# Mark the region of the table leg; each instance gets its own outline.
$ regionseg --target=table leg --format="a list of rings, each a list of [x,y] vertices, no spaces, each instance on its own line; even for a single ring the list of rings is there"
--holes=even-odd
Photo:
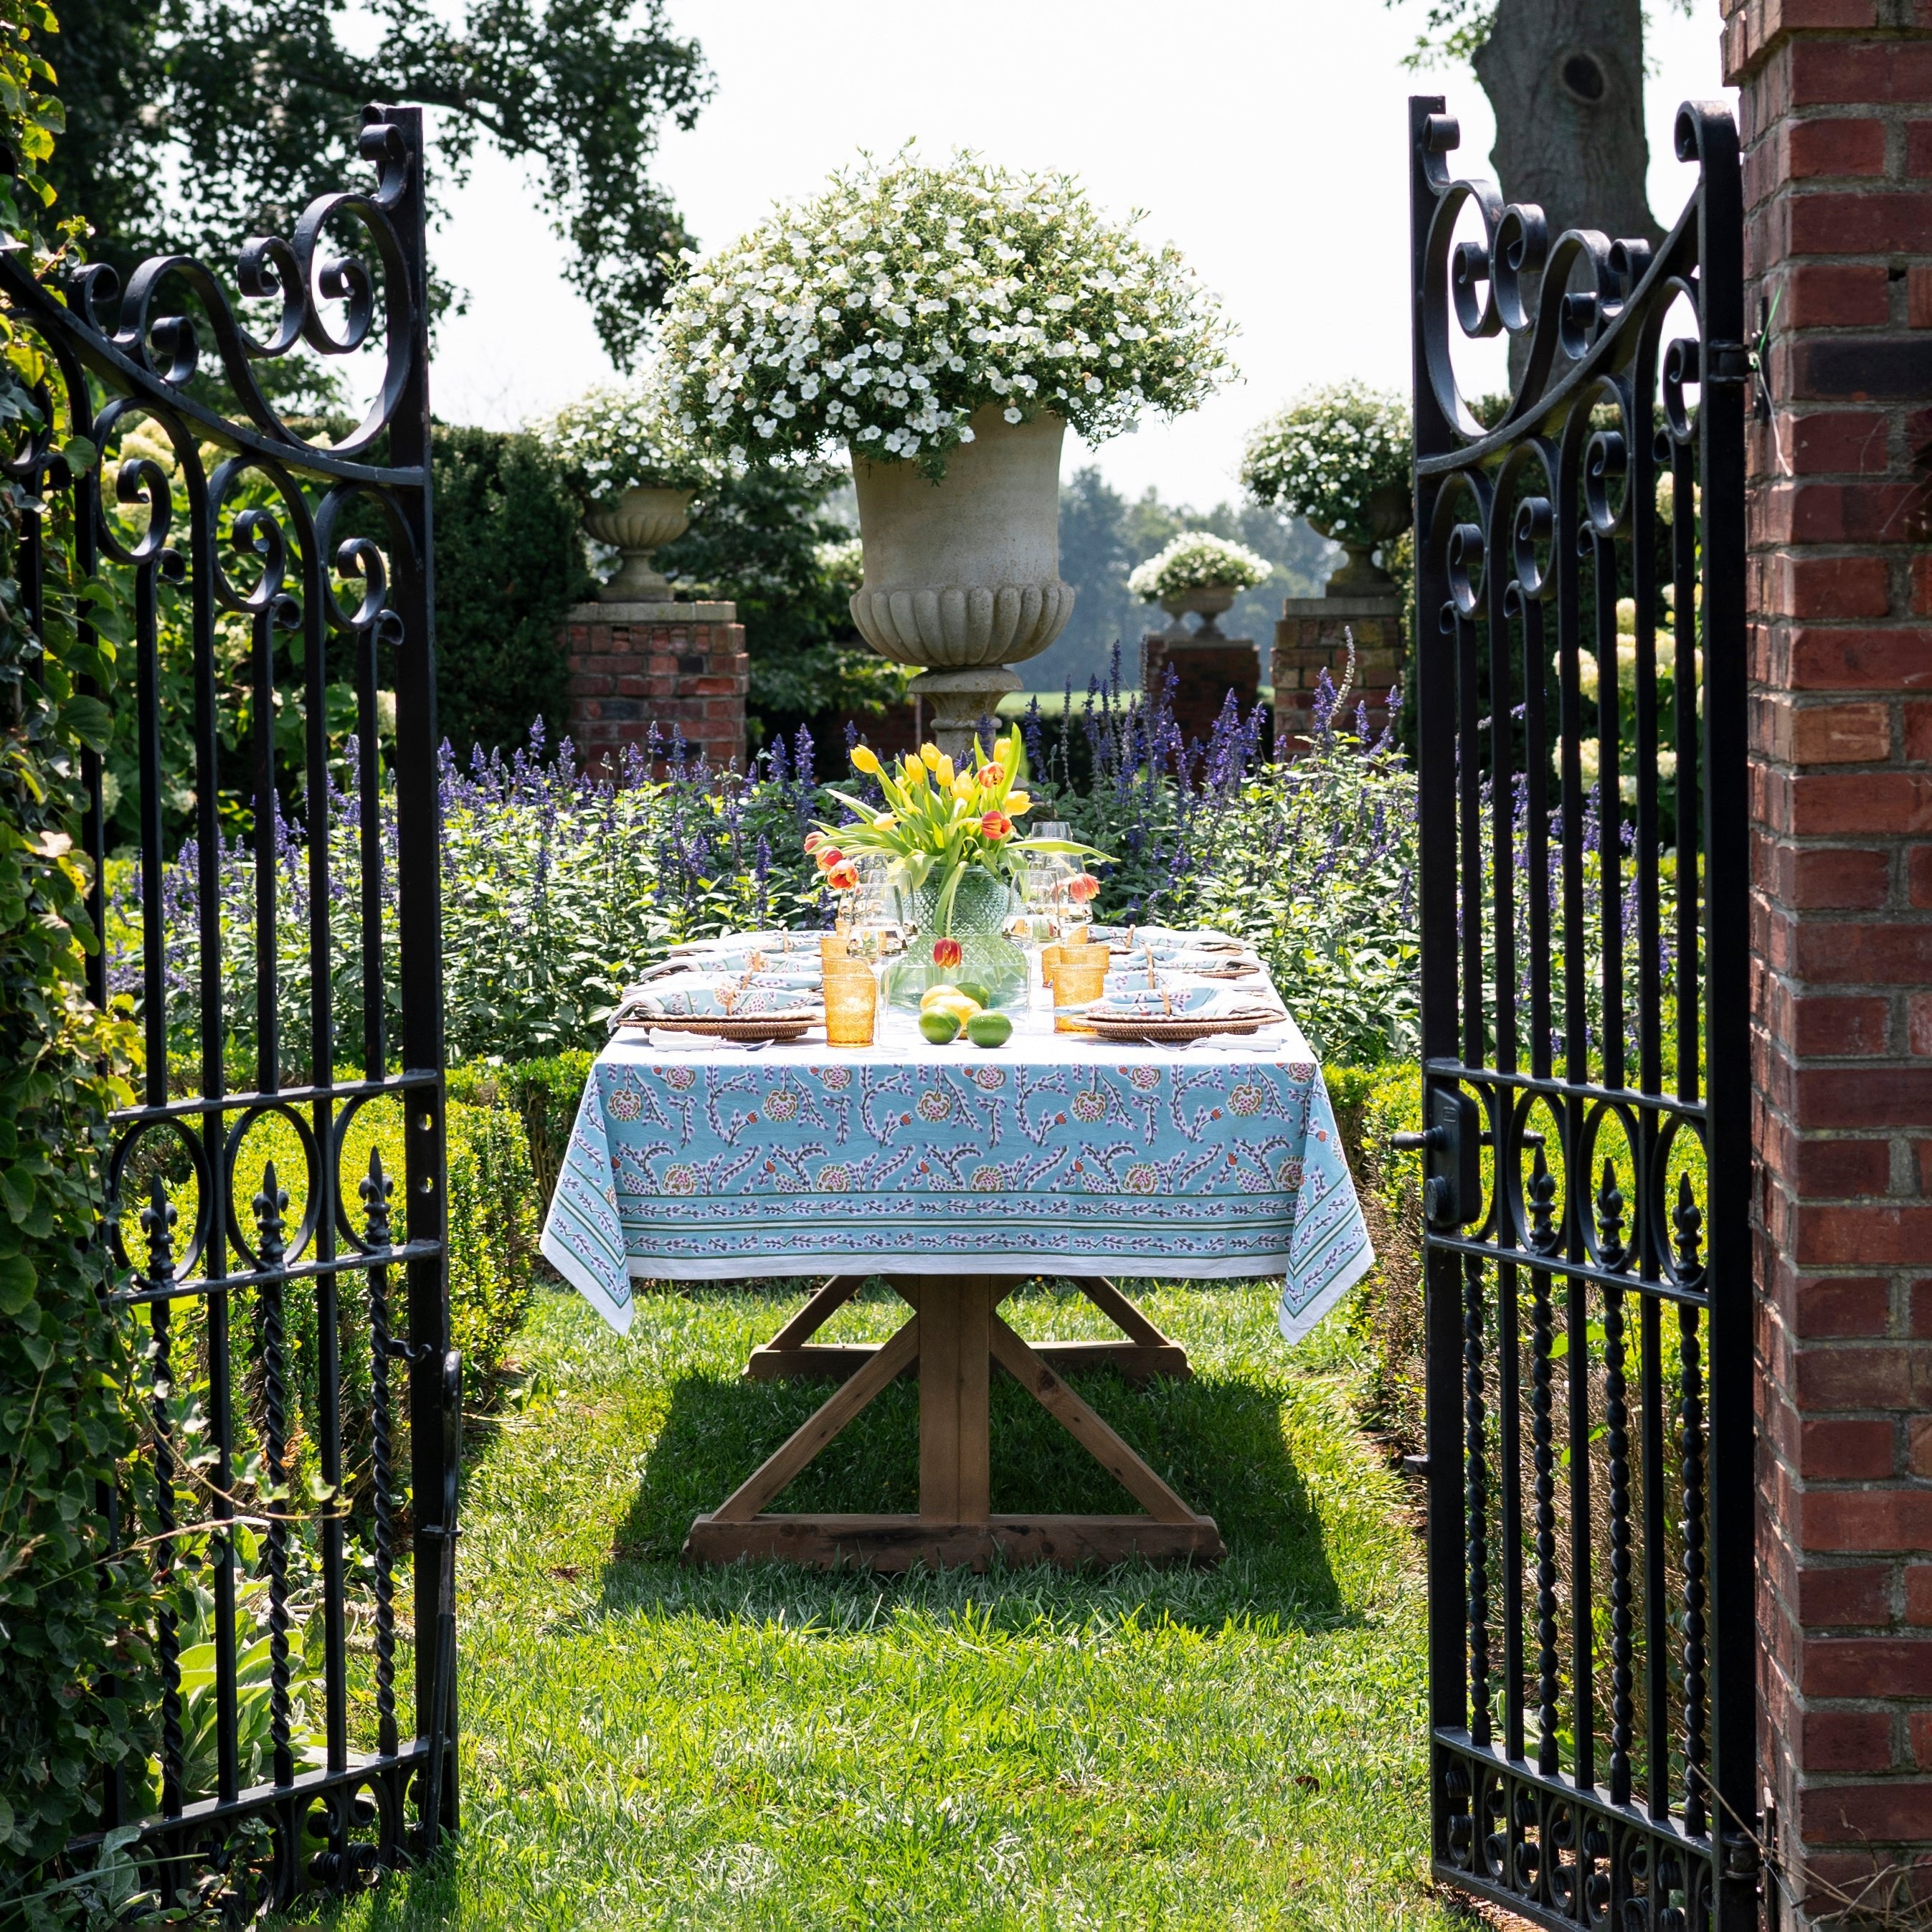
[[[929,1522],[986,1524],[990,1512],[989,1393],[991,1321],[1000,1286],[989,1277],[964,1276],[920,1296],[920,1516]]]
[[[1188,1379],[1192,1373],[1184,1348],[1166,1337],[1145,1313],[1110,1280],[1096,1277],[1075,1278],[1073,1285],[1121,1331],[1124,1339],[1036,1344],[1036,1353],[1061,1376],[1108,1366],[1137,1384],[1158,1377]],[[812,1342],[808,1338],[861,1287],[859,1276],[833,1276],[814,1292],[801,1310],[767,1342],[754,1348],[742,1371],[746,1379],[809,1378],[843,1381],[861,1370],[878,1346],[864,1343],[830,1344]]]
[[[1216,1562],[1226,1553],[1213,1519],[1195,1514],[1122,1438],[1061,1382],[1042,1353],[1029,1348],[996,1315],[997,1305],[1018,1282],[997,1277],[973,1276],[894,1282],[916,1312],[716,1510],[696,1520],[684,1549],[687,1558],[705,1562],[767,1558],[830,1568],[844,1563],[885,1571],[958,1564],[983,1570],[998,1550],[1015,1562],[1043,1561],[1067,1568],[1132,1558]],[[1149,1510],[1145,1516],[994,1515],[990,1510],[990,1369],[995,1359]],[[765,1507],[872,1399],[916,1359],[920,1381],[920,1508],[918,1515],[766,1514]]]

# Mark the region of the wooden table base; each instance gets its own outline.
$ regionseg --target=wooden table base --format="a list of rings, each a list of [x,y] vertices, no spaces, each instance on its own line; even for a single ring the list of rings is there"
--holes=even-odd
[[[1068,1568],[1126,1560],[1217,1562],[1226,1552],[1213,1519],[1196,1514],[1063,1379],[1045,1349],[1035,1351],[1001,1319],[997,1306],[1020,1282],[1008,1277],[896,1278],[891,1284],[916,1312],[886,1343],[866,1351],[804,1348],[803,1342],[860,1285],[854,1277],[835,1277],[746,1368],[751,1376],[788,1372],[778,1364],[812,1358],[807,1372],[826,1373],[835,1354],[856,1363],[848,1380],[718,1509],[696,1520],[684,1547],[690,1560],[724,1564],[747,1557],[899,1571],[920,1564],[986,1568],[997,1548],[1016,1561],[1047,1562]],[[1144,1507],[1141,1516],[994,1516],[990,1510],[988,1383],[997,1360]],[[764,1514],[769,1504],[891,1381],[916,1366],[920,1390],[920,1508],[917,1515]],[[1188,1372],[1185,1356],[1108,1282],[1080,1284],[1129,1335],[1127,1343],[1093,1345],[1095,1350],[1130,1351],[1142,1374]]]

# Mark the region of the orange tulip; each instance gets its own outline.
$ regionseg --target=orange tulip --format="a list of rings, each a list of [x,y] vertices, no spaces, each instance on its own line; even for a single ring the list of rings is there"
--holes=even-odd
[[[1012,830],[1012,820],[1004,814],[997,811],[988,811],[980,820],[980,829],[985,838],[996,842],[1001,841],[1010,836]]]
[[[983,788],[994,788],[1004,783],[1006,776],[1004,766],[996,762],[991,762],[981,766],[976,775],[977,783]]]
[[[1100,882],[1091,874],[1082,872],[1068,882],[1066,890],[1068,897],[1077,904],[1087,904],[1096,897],[1100,890]]]
[[[842,892],[855,889],[859,883],[859,872],[856,862],[848,859],[841,858],[826,870],[826,882],[834,890]]]
[[[839,849],[829,844],[824,844],[817,849],[814,854],[816,862],[823,872],[829,872],[831,868],[840,862],[844,856]]]
[[[943,938],[935,940],[932,946],[934,964],[942,968],[949,969],[958,966],[963,958],[963,947],[956,938]]]
[[[815,854],[821,846],[826,843],[826,834],[815,830],[806,835],[803,843],[803,849],[807,854]]]

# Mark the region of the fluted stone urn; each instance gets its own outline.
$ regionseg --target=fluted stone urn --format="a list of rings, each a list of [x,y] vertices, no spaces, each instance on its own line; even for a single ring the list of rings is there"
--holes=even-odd
[[[975,440],[948,452],[946,476],[935,484],[909,462],[871,463],[856,448],[853,460],[864,563],[864,581],[850,602],[858,632],[883,658],[922,668],[910,690],[926,703],[938,746],[956,759],[967,753],[974,727],[1022,682],[1009,667],[1046,651],[1066,626],[1076,593],[1060,577],[1058,530],[1060,460],[1066,424],[1050,414],[1016,424],[1005,422],[1000,404],[985,405],[970,419]]]
[[[618,603],[655,603],[670,598],[670,581],[652,566],[651,558],[658,548],[674,541],[688,528],[688,510],[694,493],[688,489],[643,486],[628,488],[616,498],[592,506],[584,516],[586,529],[598,541],[618,548],[622,554],[620,568],[596,592],[600,602]]]
[[[1219,629],[1218,618],[1232,607],[1238,593],[1236,587],[1230,585],[1200,586],[1162,596],[1159,600],[1160,608],[1170,617],[1170,623],[1161,635],[1169,642],[1183,642],[1194,639],[1219,640],[1223,634]],[[1198,618],[1198,627],[1190,632],[1184,620],[1190,611]]]

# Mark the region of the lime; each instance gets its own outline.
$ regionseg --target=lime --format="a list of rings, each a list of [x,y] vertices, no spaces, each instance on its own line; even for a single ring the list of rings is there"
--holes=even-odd
[[[989,1010],[976,1015],[967,1022],[966,1030],[968,1037],[976,1046],[988,1049],[1001,1046],[1010,1040],[1013,1028],[1010,1019],[1003,1012]]]
[[[950,1012],[934,1009],[922,1013],[919,1023],[922,1035],[930,1043],[943,1046],[951,1042],[957,1038],[961,1028],[957,1018]]]
[[[993,1004],[993,995],[982,983],[962,980],[957,983],[957,991],[974,1001],[982,1008],[989,1008]]]

